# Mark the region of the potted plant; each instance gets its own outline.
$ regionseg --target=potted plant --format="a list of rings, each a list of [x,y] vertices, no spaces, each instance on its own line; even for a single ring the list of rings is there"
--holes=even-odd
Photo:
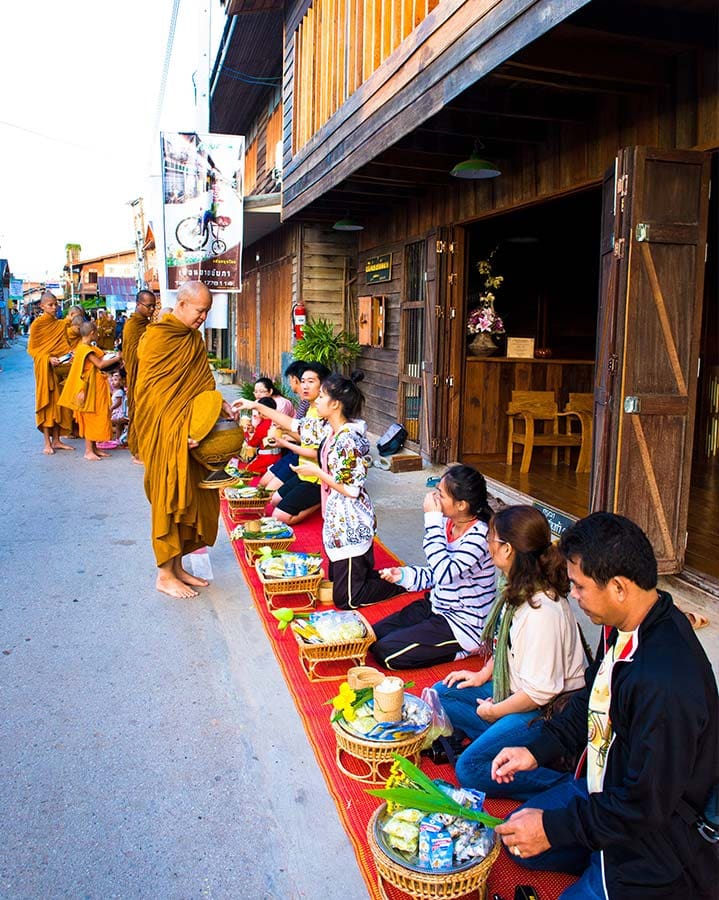
[[[217,358],[213,353],[208,353],[208,361],[215,374],[216,383],[221,384],[231,384],[236,371],[235,369],[231,368],[231,360],[228,358]]]
[[[305,361],[316,361],[334,370],[349,366],[360,353],[361,347],[355,336],[343,330],[337,330],[328,320],[320,318],[306,323],[303,337],[295,343],[292,352],[295,359]]]

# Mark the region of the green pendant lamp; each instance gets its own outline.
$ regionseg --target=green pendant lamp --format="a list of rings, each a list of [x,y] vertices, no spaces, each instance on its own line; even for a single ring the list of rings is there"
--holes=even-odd
[[[364,230],[364,226],[348,214],[344,217],[333,224],[333,230],[349,232]]]
[[[455,165],[450,174],[455,177],[465,179],[487,179],[496,177],[501,175],[501,171],[497,168],[496,164],[482,157],[481,152],[484,148],[481,142],[478,139],[475,143],[472,153],[468,159]]]

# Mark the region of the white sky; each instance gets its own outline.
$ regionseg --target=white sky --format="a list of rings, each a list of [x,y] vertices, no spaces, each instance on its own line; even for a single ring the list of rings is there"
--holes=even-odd
[[[13,275],[31,280],[57,280],[65,261],[65,243],[80,243],[83,259],[130,248],[134,245],[130,201],[147,194],[149,168],[159,172],[159,136],[153,135],[173,0],[124,0],[119,5],[89,0],[2,0],[0,14],[0,257],[8,258]],[[182,0],[160,128],[169,131],[197,131],[192,77],[199,56],[199,0]],[[213,31],[221,30],[225,15],[213,1]]]

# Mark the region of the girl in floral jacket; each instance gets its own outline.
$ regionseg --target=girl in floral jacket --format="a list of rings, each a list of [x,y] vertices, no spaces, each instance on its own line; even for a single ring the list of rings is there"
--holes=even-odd
[[[351,609],[391,597],[402,591],[395,586],[381,579],[374,568],[373,546],[376,524],[374,509],[365,486],[368,465],[369,443],[366,437],[366,424],[359,419],[365,399],[356,384],[364,375],[355,371],[349,379],[334,373],[323,381],[316,403],[318,413],[331,427],[331,435],[324,440],[319,450],[320,465],[302,462],[293,468],[299,475],[319,477],[321,485],[324,548],[329,560],[329,576],[333,584],[333,600],[338,608]]]

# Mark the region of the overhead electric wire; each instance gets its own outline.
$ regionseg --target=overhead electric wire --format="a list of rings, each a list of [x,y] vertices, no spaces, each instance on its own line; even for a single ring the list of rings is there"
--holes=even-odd
[[[152,169],[152,161],[156,153],[156,141],[160,128],[160,121],[164,100],[173,49],[175,32],[178,18],[181,0],[173,0],[173,5],[168,32],[164,61],[161,75],[157,106],[150,139],[151,140],[150,155],[150,169]]]

